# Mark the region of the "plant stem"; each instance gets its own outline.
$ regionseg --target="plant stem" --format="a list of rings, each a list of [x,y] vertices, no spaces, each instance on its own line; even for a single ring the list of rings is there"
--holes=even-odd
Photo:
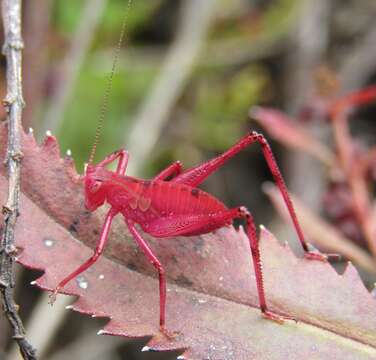
[[[21,136],[20,138],[22,109],[24,105],[22,94],[21,66],[23,42],[21,36],[21,0],[3,0],[2,5],[2,14],[5,40],[3,48],[3,52],[6,57],[7,65],[6,73],[7,81],[7,94],[3,102],[8,114],[7,118],[8,122],[8,142],[6,158],[6,164],[8,169],[9,183],[8,201],[2,208],[4,219],[3,233],[1,238],[0,247],[0,287],[1,299],[5,314],[9,321],[13,330],[13,338],[18,343],[23,359],[31,360],[36,359],[35,350],[28,342],[25,338],[25,331],[21,320],[18,314],[18,307],[13,299],[14,277],[13,267],[17,250],[14,245],[14,237],[15,227],[19,211],[20,179],[20,165],[23,155],[21,149]]]

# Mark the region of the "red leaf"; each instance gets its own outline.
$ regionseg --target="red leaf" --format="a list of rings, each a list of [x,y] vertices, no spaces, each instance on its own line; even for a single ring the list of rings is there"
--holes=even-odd
[[[282,326],[264,319],[260,315],[247,238],[242,231],[237,232],[232,227],[219,230],[216,234],[168,240],[150,240],[151,245],[165,266],[169,278],[167,312],[167,328],[181,333],[173,341],[169,340],[158,334],[158,281],[147,274],[154,274],[154,270],[137,250],[133,242],[125,232],[125,226],[119,220],[114,227],[106,255],[80,278],[67,284],[66,292],[80,297],[72,308],[81,312],[111,318],[103,333],[132,337],[153,336],[148,346],[160,350],[187,348],[185,355],[191,359],[252,359],[289,358],[368,359],[376,355],[376,303],[361,282],[353,266],[349,265],[341,277],[328,264],[297,258],[288,247],[280,245],[267,230],[261,230],[261,249],[263,254],[267,300],[271,308],[295,316],[300,322],[288,321]],[[81,185],[71,179],[76,177],[71,160],[59,158],[55,139],[49,136],[42,147],[37,147],[31,135],[23,137],[24,155],[22,181],[21,214],[16,231],[17,246],[23,249],[18,261],[28,267],[44,270],[45,274],[37,282],[43,289],[51,289],[71,270],[90,256],[92,251],[84,244],[94,244],[101,221],[101,214],[88,214],[82,207],[83,198]],[[6,181],[1,174],[0,187],[4,197]],[[6,144],[3,127],[0,136],[1,144]]]
[[[258,122],[268,133],[274,139],[295,150],[303,151],[313,156],[328,166],[332,165],[334,158],[333,154],[329,148],[311,135],[307,130],[291,119],[287,115],[280,111],[275,109],[259,107],[253,107],[250,112],[250,116]]]
[[[344,112],[347,109],[352,107],[359,106],[371,103],[376,99],[376,85],[372,85],[365,88],[358,90],[352,92],[333,101],[329,109],[329,112],[333,122],[339,114]]]

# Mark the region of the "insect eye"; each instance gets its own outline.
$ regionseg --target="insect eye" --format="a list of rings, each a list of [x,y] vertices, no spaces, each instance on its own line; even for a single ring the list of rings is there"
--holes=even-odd
[[[102,181],[94,181],[92,185],[91,186],[90,190],[94,193],[98,191],[102,184]]]

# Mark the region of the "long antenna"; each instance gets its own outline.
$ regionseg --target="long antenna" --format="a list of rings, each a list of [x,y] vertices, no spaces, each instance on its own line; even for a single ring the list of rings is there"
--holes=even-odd
[[[111,71],[103,98],[102,104],[99,117],[93,144],[89,158],[88,162],[90,165],[93,161],[103,126],[104,120],[106,116],[108,109],[108,104],[109,96],[111,92],[112,88],[113,79],[118,61],[121,48],[125,34],[127,20],[132,0],[128,0],[127,6],[125,10],[122,25],[121,31],[119,39],[117,46],[115,50],[114,59]]]

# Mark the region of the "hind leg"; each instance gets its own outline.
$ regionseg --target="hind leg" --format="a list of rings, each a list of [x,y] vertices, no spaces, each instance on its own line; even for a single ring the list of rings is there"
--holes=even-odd
[[[152,265],[157,269],[159,277],[160,306],[160,328],[163,333],[167,333],[165,326],[165,318],[166,296],[166,282],[165,271],[162,265],[158,259],[154,254],[152,250],[135,227],[134,222],[124,217],[126,223],[128,227],[131,234]]]
[[[272,312],[267,307],[264,289],[264,284],[259,244],[257,236],[256,227],[252,217],[248,210],[244,206],[232,209],[225,209],[216,213],[207,214],[199,216],[195,215],[158,219],[148,225],[147,232],[154,237],[160,237],[189,236],[203,234],[219,228],[227,224],[231,223],[233,219],[238,218],[244,219],[247,225],[246,227],[252,256],[258,294],[259,299],[260,309],[264,317],[282,324],[284,319],[292,319],[287,316],[282,316]],[[165,293],[161,291],[161,311],[164,311],[165,304]],[[160,287],[164,288],[165,284],[160,278]],[[164,325],[164,313],[160,318]],[[152,257],[149,260],[153,262]]]
[[[288,316],[282,315],[277,314],[269,310],[266,303],[266,299],[264,289],[264,281],[263,277],[261,256],[259,246],[259,242],[258,238],[255,224],[252,216],[250,212],[244,207],[239,207],[237,217],[245,220],[247,225],[246,229],[251,251],[253,261],[253,265],[256,279],[258,294],[259,299],[260,309],[264,317],[268,319],[272,320],[278,323],[282,324],[285,319],[294,320],[294,318]]]
[[[245,148],[254,143],[261,145],[262,152],[270,171],[271,172],[283,198],[293,223],[302,247],[305,252],[305,258],[326,261],[328,260],[328,256],[317,252],[310,251],[308,244],[305,239],[304,235],[299,222],[292,202],[283,178],[273,154],[270,146],[264,136],[254,131],[252,131],[242,138],[237,143],[224,153],[200,165],[185,171],[172,180],[173,182],[185,184],[194,187],[198,186],[201,183],[209,176],[225,164],[229,160]]]

